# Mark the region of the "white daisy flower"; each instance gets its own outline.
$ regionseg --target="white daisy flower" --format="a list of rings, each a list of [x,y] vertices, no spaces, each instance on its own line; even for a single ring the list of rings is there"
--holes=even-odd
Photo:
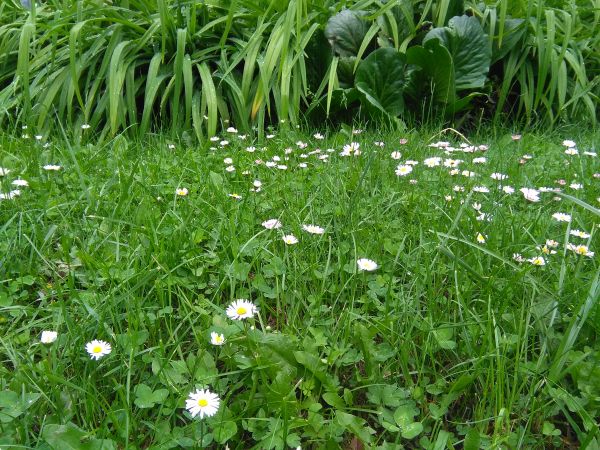
[[[568,147],[575,147],[576,145],[576,143],[574,141],[570,140],[564,140],[562,143],[563,146]]]
[[[401,152],[397,151],[393,151],[395,152],[392,152],[390,156],[391,156],[392,159],[397,160],[401,159],[402,155]]]
[[[289,245],[293,245],[298,243],[298,239],[293,235],[289,234],[291,235],[284,235],[282,238],[285,244]]]
[[[570,188],[575,190],[579,190],[583,188],[583,185],[580,183],[571,183],[569,186]],[[13,183],[14,185],[14,182]]]
[[[252,318],[256,314],[258,310],[256,306],[251,302],[246,299],[237,299],[227,307],[226,314],[231,320],[242,320],[248,318]]]
[[[4,176],[8,175],[11,171],[11,170],[1,167],[0,168],[0,176]]]
[[[477,174],[475,172],[467,170],[463,170],[460,175],[471,178],[476,176]]]
[[[405,176],[411,173],[413,169],[412,166],[408,165],[399,165],[396,170],[395,173],[397,176]]]
[[[88,352],[92,359],[98,360],[104,356],[110,354],[112,350],[111,345],[105,341],[99,340],[94,340],[87,343],[86,346],[86,351]]]
[[[211,332],[210,335],[210,341],[212,345],[214,345],[218,346],[223,345],[226,341],[226,340],[223,334],[220,334],[216,332]]]
[[[20,179],[16,179],[10,184],[17,186],[24,187],[29,186],[28,182],[26,180]]]
[[[0,200],[11,199],[21,195],[21,191],[19,190],[13,190],[6,194],[2,193],[0,193]]]
[[[85,123],[81,125],[81,129],[84,130],[90,129],[92,127],[89,124]]]
[[[431,158],[426,158],[423,162],[426,166],[431,168],[434,167],[439,166],[441,163],[441,158],[439,157],[429,157]]]
[[[61,167],[60,165],[52,165],[48,164],[50,165],[44,165],[43,168],[44,170],[51,171],[58,171],[62,168]]]
[[[194,417],[199,416],[200,419],[213,416],[217,413],[220,404],[220,400],[218,396],[207,389],[200,389],[190,393],[186,401],[186,408],[193,418]]]
[[[55,331],[42,331],[40,339],[40,342],[44,344],[49,344],[54,342],[57,338],[57,332]]]
[[[552,215],[552,217],[556,220],[560,222],[569,222],[571,221],[571,217],[570,215],[565,213],[557,212]]]
[[[484,244],[486,241],[486,236],[480,233],[478,233],[476,237],[477,242],[481,244]]]
[[[235,172],[236,169],[235,168],[233,165],[228,165],[230,166],[227,166],[225,170],[230,173]]]
[[[315,133],[313,136],[315,139],[320,140],[324,139],[324,136],[323,135],[319,133]]]
[[[566,154],[570,156],[578,155],[579,153],[577,149],[573,147],[569,147],[563,152]]]
[[[585,245],[575,245],[571,243],[567,244],[567,249],[572,251],[579,255],[587,256],[588,257],[592,257],[594,256],[594,252],[589,251],[589,248]]]
[[[462,161],[463,160],[455,159],[445,159],[443,164],[444,164],[445,167],[454,168],[458,167]]]
[[[543,266],[546,264],[545,259],[541,256],[536,256],[538,257],[534,257],[527,260],[529,262],[533,265],[538,266]]]
[[[225,158],[224,158],[223,162],[225,163],[223,164],[229,165],[233,164],[233,159],[229,157]]]
[[[364,271],[373,271],[377,269],[378,267],[377,263],[375,261],[365,258],[361,258],[357,260],[357,265],[359,270]]]
[[[520,190],[523,194],[525,199],[532,202],[536,202],[540,201],[539,194],[537,190],[529,188],[521,188]]]
[[[511,186],[504,186],[503,185],[502,190],[504,193],[509,195],[514,193],[515,191],[515,189]]]
[[[489,188],[488,188],[484,186],[476,186],[472,188],[473,192],[484,193],[490,193]]]
[[[543,254],[547,255],[556,254],[556,251],[551,249],[551,248],[546,245],[542,246],[537,246],[536,249],[540,250]]]
[[[245,150],[250,153],[256,152],[254,151],[257,149],[253,146],[249,146],[248,148],[247,146]]]
[[[487,158],[483,157],[478,157],[476,158],[475,158],[471,161],[475,164],[485,164],[487,162]]]
[[[525,261],[525,259],[522,255],[518,253],[514,253],[512,256],[513,260],[515,260],[517,262],[521,263]]]
[[[585,239],[589,238],[590,236],[590,234],[578,229],[573,229],[569,231],[571,235]]]
[[[277,219],[270,219],[263,222],[262,221],[262,226],[267,229],[271,230],[272,229],[278,229],[282,227],[282,223]]]
[[[508,175],[507,175],[500,173],[493,173],[489,176],[493,179],[496,180],[504,180],[508,178]]]
[[[236,128],[232,127],[228,127],[226,130],[226,132],[234,134],[238,133],[238,130]]]
[[[302,224],[303,229],[309,233],[313,234],[317,234],[319,235],[324,234],[325,230],[321,227],[316,225],[311,224],[305,225],[307,224],[303,225]]]
[[[176,195],[181,196],[187,196],[189,192],[187,188],[177,188],[176,191]]]
[[[546,240],[545,245],[552,248],[555,248],[559,246],[559,243],[556,241],[551,239],[547,239],[549,240]]]

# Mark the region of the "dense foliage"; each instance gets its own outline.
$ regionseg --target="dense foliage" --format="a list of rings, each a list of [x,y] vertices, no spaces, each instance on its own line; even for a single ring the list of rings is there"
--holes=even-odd
[[[427,131],[398,134],[323,134],[277,133],[262,141],[231,131],[200,148],[155,138],[139,142],[119,136],[100,146],[81,143],[1,136],[0,189],[0,444],[3,448],[74,449],[278,449],[502,449],[599,448],[600,391],[598,222],[600,218],[599,159],[593,147],[599,135],[513,136],[496,128],[476,137]],[[188,398],[199,389],[208,389],[221,400],[207,417],[192,417]],[[242,310],[231,313],[231,303],[244,298],[259,308]]]
[[[158,127],[197,136],[214,135],[226,121],[245,131],[271,123],[300,123],[304,117],[316,124],[324,120],[381,119],[391,122],[437,119],[458,121],[485,118],[554,124],[563,119],[596,122],[600,89],[600,0],[564,3],[547,0],[468,2],[461,0],[320,1],[312,0],[114,0],[50,0],[26,9],[16,0],[5,0],[0,6],[0,123],[7,125],[26,124],[40,132],[51,129],[57,118],[70,128],[89,123],[96,131],[111,135],[126,128],[143,133]]]

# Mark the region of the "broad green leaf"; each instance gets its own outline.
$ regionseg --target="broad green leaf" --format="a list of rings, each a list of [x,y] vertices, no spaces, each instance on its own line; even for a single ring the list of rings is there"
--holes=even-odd
[[[349,10],[345,9],[329,19],[325,29],[325,36],[329,42],[335,54],[342,56],[356,56],[369,27],[359,12]]]
[[[404,101],[403,92],[408,81],[406,75],[406,63],[405,56],[391,48],[382,48],[373,52],[360,64],[356,74],[356,87],[365,97],[368,103],[382,112],[395,117],[401,114],[404,110]]]
[[[296,359],[305,369],[311,373],[330,391],[335,391],[337,382],[333,376],[327,373],[326,366],[316,355],[302,351],[295,351],[294,355]]]
[[[414,422],[414,418],[419,412],[414,403],[415,402],[407,402],[407,403],[397,408],[394,413],[394,420],[399,427],[403,430],[407,427]]]
[[[88,439],[89,434],[71,423],[64,425],[59,425],[51,424],[45,426],[42,433],[42,437],[51,448],[57,450],[116,450],[115,441],[103,439]]]
[[[421,422],[414,422],[409,424],[401,429],[401,434],[403,438],[408,439],[412,439],[421,434],[423,430],[423,426]]]
[[[453,103],[456,97],[454,77],[454,67],[452,58],[447,48],[442,45],[438,39],[433,39],[428,41],[422,46],[413,46],[406,51],[407,62],[420,67],[427,76],[431,79],[432,85],[433,96],[436,101],[444,104]]]
[[[346,408],[344,401],[337,393],[333,392],[328,392],[323,394],[323,399],[330,405],[336,408],[337,409],[342,410]]]
[[[508,19],[504,21],[504,26],[502,39],[501,43],[499,37],[494,36],[492,51],[492,64],[504,58],[521,40],[527,31],[525,19]]]
[[[222,445],[236,435],[237,431],[237,424],[233,421],[224,421],[214,425],[213,430],[213,435],[216,442]]]
[[[135,392],[136,397],[134,402],[137,407],[142,408],[152,408],[155,404],[164,402],[168,395],[168,391],[165,389],[159,389],[154,392],[151,388],[144,384],[136,385]]]
[[[464,16],[454,17],[450,20],[447,27],[435,28],[428,32],[423,41],[424,46],[429,40],[436,39],[447,48],[453,59],[456,90],[480,88],[485,84],[491,61],[491,51],[489,47],[487,37],[478,20],[474,17]]]
[[[355,435],[364,443],[369,444],[372,440],[371,436],[374,431],[366,425],[366,421],[363,419],[353,415],[340,411],[336,411],[335,419],[337,423],[348,430]]]
[[[42,394],[32,393],[24,393],[20,395],[10,390],[0,391],[0,423],[8,423],[20,416],[40,398]]]
[[[464,440],[463,447],[464,450],[478,450],[480,447],[480,436],[478,430],[472,427],[467,433]]]

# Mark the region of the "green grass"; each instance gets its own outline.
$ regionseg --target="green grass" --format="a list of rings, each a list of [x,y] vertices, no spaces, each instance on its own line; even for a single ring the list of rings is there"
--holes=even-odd
[[[457,145],[464,140],[453,132],[425,129],[403,133],[330,133],[321,141],[306,133],[281,130],[262,142],[229,134],[225,148],[217,142],[194,148],[158,135],[138,142],[119,136],[96,146],[88,131],[55,140],[0,136],[0,166],[11,171],[0,179],[1,192],[7,194],[18,177],[30,182],[17,198],[0,200],[0,447],[5,448],[224,448],[336,448],[398,448],[598,448],[597,424],[600,413],[600,352],[598,346],[598,257],[578,256],[565,245],[585,243],[597,253],[600,160],[582,153],[597,150],[599,134],[572,130],[546,134],[526,134],[517,142],[503,129],[485,129],[467,137],[472,144],[489,144],[489,151],[451,155],[463,161],[458,169],[478,172],[478,177],[450,176],[448,167],[425,167],[424,158],[446,155],[427,144],[444,139]],[[206,386],[222,400],[216,416],[192,419],[183,406],[190,392]],[[236,298],[251,299],[260,313],[246,322],[227,319],[225,308]],[[514,253],[533,258],[549,238],[560,243],[542,268],[513,260]],[[525,200],[519,188],[558,187],[559,178],[567,182],[557,201],[554,193],[541,193],[539,203]],[[85,344],[95,338],[111,343],[112,353],[94,362],[85,351]],[[395,176],[396,165],[410,159],[420,161],[409,176]],[[373,272],[357,271],[358,258],[371,258],[380,266]],[[360,142],[361,156],[340,157],[344,144]],[[44,345],[38,341],[42,330],[57,330],[58,341]],[[562,139],[575,139],[580,156],[565,155]],[[287,171],[255,164],[255,160],[270,161],[277,155]],[[210,331],[223,333],[228,341],[220,347],[210,345]],[[284,224],[280,230],[266,230],[260,223],[274,217]],[[312,235],[301,229],[304,223],[325,227],[324,235]],[[571,224],[552,219],[556,211],[572,215]],[[283,244],[282,234],[295,234],[298,245]],[[569,235],[572,228],[592,234],[587,240]],[[512,196],[497,189],[500,182],[516,188]],[[489,178],[495,171],[509,176],[503,183]],[[476,202],[491,221],[477,220]],[[261,192],[251,192],[254,179],[262,181]],[[45,164],[60,164],[60,171],[42,170]],[[225,171],[227,158],[233,158],[234,173]],[[490,193],[472,192],[474,186],[487,186]],[[186,187],[188,196],[176,196],[175,189]],[[486,157],[484,165],[471,162],[474,157]],[[583,190],[569,188],[570,183],[583,183]],[[403,154],[399,161],[389,155],[396,150]],[[477,243],[478,232],[487,242]]]

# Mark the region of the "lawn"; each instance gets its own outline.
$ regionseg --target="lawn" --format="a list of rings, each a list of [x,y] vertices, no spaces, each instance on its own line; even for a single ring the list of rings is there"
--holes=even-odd
[[[0,425],[0,448],[111,449],[226,448],[234,449],[569,448],[600,448],[597,432],[600,413],[599,272],[596,237],[600,223],[600,164],[596,153],[600,135],[590,131],[513,134],[500,128],[483,128],[472,135],[426,128],[404,132],[274,130],[262,140],[230,130],[199,147],[161,134],[142,141],[119,136],[97,144],[92,129],[74,131],[72,136],[52,139],[30,132],[0,135]]]

